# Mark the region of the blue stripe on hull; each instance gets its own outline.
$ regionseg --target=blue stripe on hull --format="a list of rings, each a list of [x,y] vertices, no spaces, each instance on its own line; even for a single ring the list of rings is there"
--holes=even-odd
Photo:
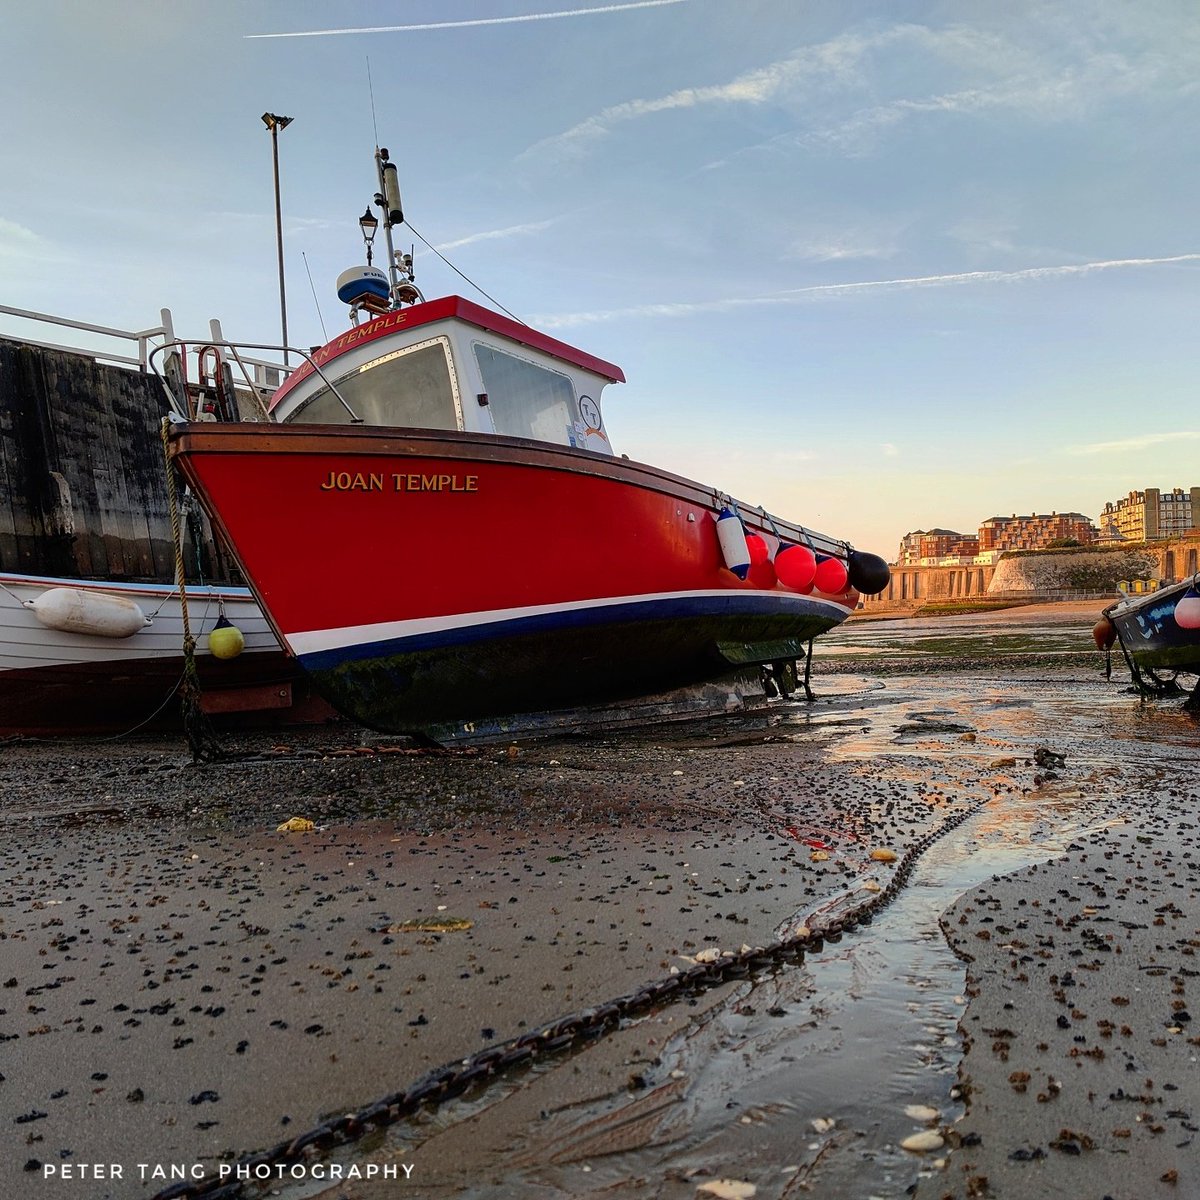
[[[642,696],[719,677],[738,664],[799,655],[801,643],[839,623],[844,613],[832,604],[794,593],[730,593],[726,595],[620,602],[600,607],[569,609],[300,655],[316,686],[335,707],[356,721],[384,732],[411,732],[443,723]]]
[[[298,656],[304,668],[315,671],[332,669],[344,663],[453,646],[464,646],[530,635],[644,621],[656,622],[701,617],[736,618],[793,615],[801,619],[818,615],[828,620],[827,628],[839,620],[831,606],[802,595],[783,593],[729,593],[727,597],[674,597],[668,600],[618,602],[607,606],[557,610],[551,612],[318,651]],[[737,630],[730,630],[730,640],[736,639]]]

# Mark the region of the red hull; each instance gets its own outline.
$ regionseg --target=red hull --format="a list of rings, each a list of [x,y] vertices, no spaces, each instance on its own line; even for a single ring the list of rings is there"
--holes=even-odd
[[[355,718],[385,729],[414,728],[430,721],[489,714],[647,692],[716,674],[738,662],[769,659],[843,620],[858,598],[807,596],[743,583],[723,566],[714,525],[720,500],[711,490],[653,468],[587,452],[497,436],[337,426],[192,425],[175,432],[172,452],[221,528],[274,627],[336,706]],[[816,538],[816,550],[845,552],[841,544]],[[783,536],[803,540],[798,527],[782,526]]]

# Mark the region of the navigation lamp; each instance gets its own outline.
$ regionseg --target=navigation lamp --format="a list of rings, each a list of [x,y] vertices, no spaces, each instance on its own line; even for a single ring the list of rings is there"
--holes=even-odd
[[[779,582],[791,590],[807,594],[813,588],[816,569],[816,559],[809,547],[784,544],[775,555],[774,565]]]
[[[1182,629],[1200,629],[1200,595],[1195,580],[1175,606],[1174,617],[1177,626]]]
[[[814,583],[817,590],[828,595],[838,595],[846,589],[848,577],[846,566],[840,558],[818,555],[816,561],[816,566]]]

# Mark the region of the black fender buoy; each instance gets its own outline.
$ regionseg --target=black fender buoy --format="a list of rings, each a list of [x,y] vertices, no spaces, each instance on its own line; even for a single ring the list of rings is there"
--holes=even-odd
[[[890,568],[884,559],[877,555],[855,550],[850,552],[847,558],[849,582],[859,592],[866,595],[875,595],[884,591],[890,580]]]

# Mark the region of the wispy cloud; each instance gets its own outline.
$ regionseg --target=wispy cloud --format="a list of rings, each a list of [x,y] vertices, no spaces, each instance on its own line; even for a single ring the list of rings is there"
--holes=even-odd
[[[45,244],[43,239],[38,234],[26,227],[0,217],[0,252],[13,252],[28,253],[36,251]]]
[[[797,127],[706,164],[713,170],[744,154],[802,146],[855,154],[866,151],[883,132],[913,120],[1008,111],[1042,122],[1059,122],[1079,116],[1105,101],[1162,88],[1186,92],[1195,88],[1195,38],[1184,31],[1169,40],[1160,30],[1144,32],[1140,41],[1127,29],[1116,52],[1100,28],[1068,35],[1056,26],[1052,13],[1043,13],[1032,27],[1009,34],[961,25],[935,27],[906,22],[882,29],[847,32],[825,42],[802,47],[789,55],[725,81],[680,88],[662,96],[633,99],[609,107],[528,148],[521,156],[579,156],[622,124],[668,111],[702,106],[773,103],[792,106],[797,115]]]
[[[495,240],[535,233],[547,228],[555,223],[555,218],[545,220],[515,225],[497,229],[478,232],[458,239],[438,244],[437,249],[443,252],[484,241]]]
[[[1187,253],[1168,257],[1119,259],[1067,265],[1029,268],[1012,271],[992,270],[808,286],[755,297],[738,297],[696,302],[661,303],[585,313],[534,316],[533,322],[547,328],[559,328],[592,324],[634,317],[683,317],[701,313],[727,312],[749,307],[793,304],[809,300],[864,292],[1032,281],[1068,277],[1115,269],[1166,265],[1200,261],[1200,253]]]
[[[895,244],[884,244],[878,239],[851,231],[845,233],[794,242],[784,253],[785,259],[815,262],[827,262],[890,258],[897,252]]]
[[[561,157],[577,156],[592,144],[605,137],[618,125],[657,113],[709,105],[761,104],[796,89],[803,83],[821,81],[827,86],[839,79],[844,82],[857,75],[861,61],[869,48],[898,35],[893,31],[887,34],[871,37],[851,33],[818,45],[804,48],[787,57],[740,75],[726,82],[678,89],[661,97],[636,99],[611,106],[560,133],[535,143],[518,157],[526,159],[546,154]]]
[[[689,2],[689,0],[634,0],[626,3],[602,5],[594,7],[510,16],[370,27],[348,27],[318,30],[252,34],[244,35],[246,39],[317,37],[398,32],[412,32],[510,24],[574,17],[600,15],[636,9],[660,7]]]
[[[1146,449],[1153,446],[1185,440],[1200,440],[1200,431],[1191,430],[1141,435],[1121,440],[1068,447],[1067,453],[1074,455],[1086,455],[1116,453]]]
[[[882,443],[881,448],[882,454],[887,457],[895,457],[899,455],[899,451],[896,445],[891,443]]]

